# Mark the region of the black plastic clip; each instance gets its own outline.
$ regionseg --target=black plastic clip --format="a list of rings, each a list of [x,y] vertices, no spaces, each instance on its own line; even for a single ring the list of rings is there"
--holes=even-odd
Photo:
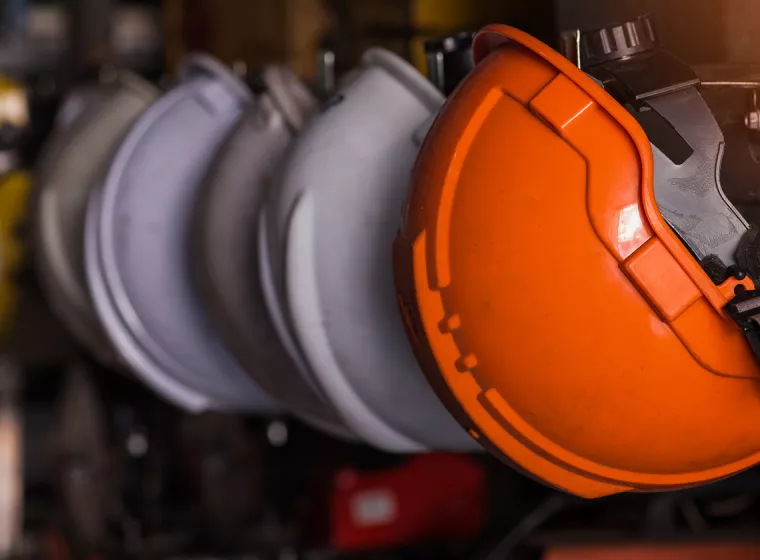
[[[742,330],[756,356],[760,359],[760,290],[743,290],[739,286],[736,297],[725,306],[724,310],[737,324]]]

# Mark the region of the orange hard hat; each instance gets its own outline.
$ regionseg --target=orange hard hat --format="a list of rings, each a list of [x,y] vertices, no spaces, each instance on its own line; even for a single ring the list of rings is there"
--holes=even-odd
[[[519,30],[495,24],[478,33],[474,47],[477,67],[452,95],[431,129],[418,160],[395,249],[396,283],[407,332],[431,385],[471,436],[497,456],[555,487],[588,498],[621,492],[671,490],[715,481],[760,463],[760,366],[752,345],[757,293],[751,275],[741,271],[732,254],[752,230],[725,199],[717,178],[723,137],[710,126],[688,127],[706,115],[677,114],[692,105],[701,111],[697,80],[659,50],[655,53],[678,71],[664,76],[626,66],[630,53],[591,77],[546,45]],[[642,31],[623,27],[608,32],[597,44],[607,49],[612,40]],[[710,196],[714,199],[704,217],[696,207]],[[637,62],[645,70],[659,61],[648,57]],[[673,122],[685,122],[684,129],[673,135]]]

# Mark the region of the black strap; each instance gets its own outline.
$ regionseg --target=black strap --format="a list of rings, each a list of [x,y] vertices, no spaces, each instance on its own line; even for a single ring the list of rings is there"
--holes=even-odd
[[[760,359],[760,290],[740,290],[735,297],[725,308],[726,313],[739,325],[748,341],[755,355]]]
[[[605,88],[639,120],[649,139],[661,153],[655,175],[657,198],[661,213],[708,274],[715,284],[721,284],[731,276],[741,281],[749,275],[759,288],[751,291],[739,286],[735,298],[725,307],[725,311],[743,331],[756,357],[760,362],[760,232],[755,228],[750,228],[723,193],[719,175],[724,138],[717,121],[699,92],[700,81],[690,66],[658,46],[651,22],[644,18],[634,22],[588,33],[584,44],[596,50],[585,58],[594,63],[586,70],[601,82]],[[640,36],[645,40],[633,40],[635,53],[626,51],[631,40]],[[688,161],[693,163],[689,166],[682,165]]]
[[[757,283],[760,279],[760,230],[753,224],[742,238],[736,253],[737,264],[740,270],[744,271]]]

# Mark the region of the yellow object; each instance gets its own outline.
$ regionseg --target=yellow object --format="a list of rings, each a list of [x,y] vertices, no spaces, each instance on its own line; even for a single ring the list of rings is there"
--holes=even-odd
[[[17,277],[24,262],[26,252],[26,248],[20,234],[27,220],[28,203],[31,186],[31,177],[27,172],[15,170],[6,173],[0,177],[0,337],[7,336],[15,321],[19,298],[19,287],[17,283]]]

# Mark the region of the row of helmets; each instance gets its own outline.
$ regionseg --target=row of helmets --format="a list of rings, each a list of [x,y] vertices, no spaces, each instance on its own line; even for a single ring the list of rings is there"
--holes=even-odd
[[[287,412],[334,436],[368,443],[393,453],[432,450],[474,451],[479,447],[448,413],[426,381],[407,340],[394,291],[392,248],[416,155],[433,118],[456,83],[473,68],[471,32],[429,42],[430,78],[391,52],[372,48],[331,98],[321,106],[310,90],[284,66],[265,68],[255,89],[205,54],[189,56],[182,65],[177,85],[165,93],[130,72],[105,74],[98,86],[78,89],[66,100],[36,170],[32,209],[36,264],[50,305],[79,341],[104,363],[133,375],[167,400],[188,411],[223,411],[267,415]]]
[[[431,81],[390,52],[374,49],[321,108],[301,82],[281,67],[268,68],[256,95],[224,67],[205,57],[190,57],[182,68],[179,85],[164,95],[135,77],[121,74],[82,101],[68,103],[39,167],[34,201],[39,264],[51,303],[75,334],[103,360],[128,371],[183,409],[293,414],[323,431],[396,452],[485,449],[551,485],[582,496],[682,488],[718,480],[760,463],[760,235],[725,197],[720,183],[725,140],[692,69],[659,47],[649,19],[576,35],[576,64],[534,38],[504,25],[430,44]]]

